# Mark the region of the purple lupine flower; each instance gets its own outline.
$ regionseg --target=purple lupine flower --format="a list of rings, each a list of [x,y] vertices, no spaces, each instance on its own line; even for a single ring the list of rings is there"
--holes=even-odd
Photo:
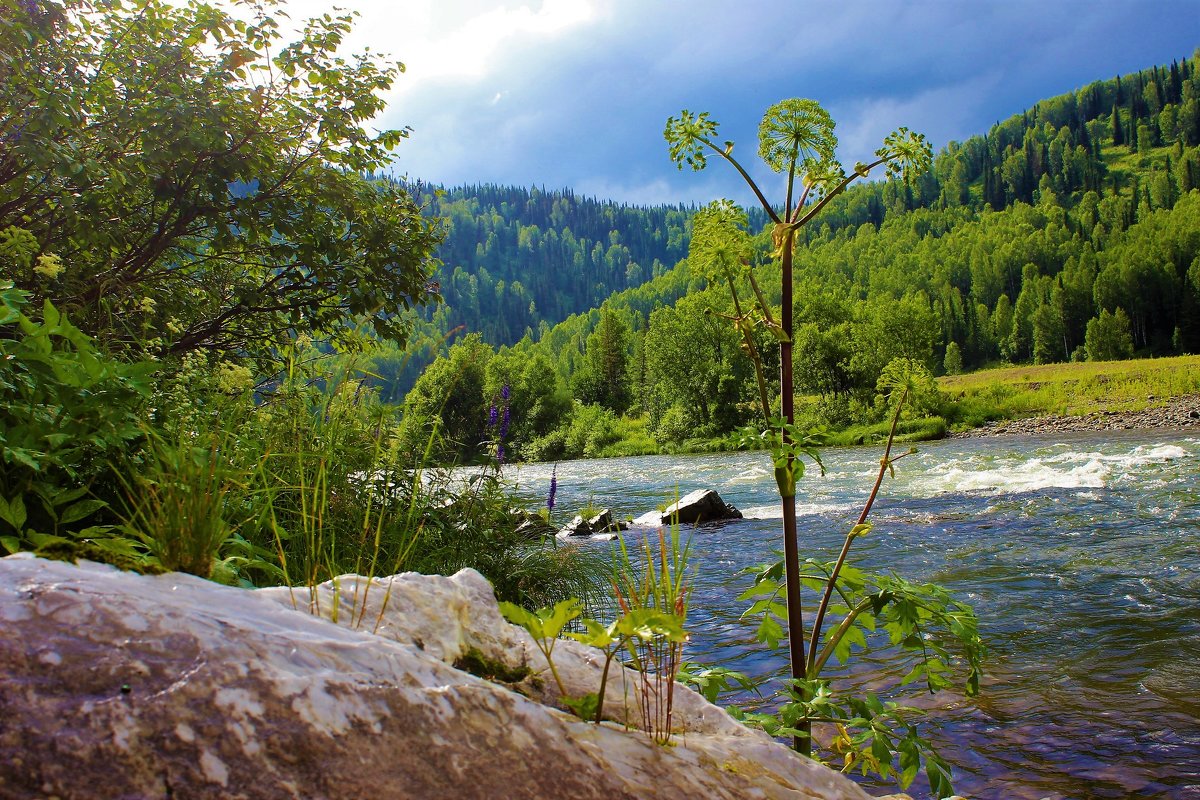
[[[501,440],[507,435],[510,421],[510,409],[506,403],[504,408],[499,433]]]
[[[503,443],[498,443],[496,450],[496,456],[497,464],[499,465],[503,464],[505,456],[505,449]]]
[[[503,400],[507,403],[510,398],[510,386],[507,384],[503,384],[501,391],[501,396]]]
[[[488,423],[489,427],[495,427],[497,423],[498,419],[498,410],[496,406],[492,405],[489,410],[488,419]]]
[[[556,498],[557,488],[557,477],[556,479],[557,464],[555,464],[553,468],[549,491],[547,499],[547,507],[549,512],[553,512]]]
[[[20,4],[23,10],[27,15],[31,16],[37,13],[40,9],[36,0],[21,0]]]

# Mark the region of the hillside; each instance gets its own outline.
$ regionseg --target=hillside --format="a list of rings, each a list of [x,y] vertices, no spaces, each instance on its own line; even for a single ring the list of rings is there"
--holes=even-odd
[[[1045,363],[1200,352],[1200,78],[1195,57],[1096,83],[1039,103],[963,143],[953,142],[936,155],[933,169],[908,185],[894,180],[862,184],[833,199],[816,222],[805,228],[796,259],[796,378],[810,420],[837,427],[870,420],[876,379],[889,360],[903,355],[924,362],[936,373],[969,371],[993,364]],[[514,346],[521,360],[541,359],[556,372],[560,391],[617,417],[632,410],[660,447],[723,434],[745,420],[754,396],[753,376],[732,326],[720,317],[733,314],[726,286],[708,287],[683,264],[642,286],[614,294],[598,309],[579,313],[552,327],[543,325]],[[779,302],[779,278],[765,268],[756,274],[769,302]],[[561,451],[557,443],[528,443],[530,456],[551,457]],[[756,235],[757,260],[766,262],[771,246],[767,234]],[[536,270],[508,273],[523,282],[538,280]]]

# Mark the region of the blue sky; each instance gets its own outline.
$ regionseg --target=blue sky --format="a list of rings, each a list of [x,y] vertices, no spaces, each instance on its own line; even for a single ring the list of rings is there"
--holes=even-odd
[[[666,118],[684,108],[710,111],[745,162],[756,163],[756,127],[766,106],[785,97],[810,97],[822,103],[837,119],[841,157],[849,163],[869,155],[888,132],[901,124],[926,133],[936,147],[986,131],[990,125],[1043,99],[1104,78],[1191,55],[1200,42],[1200,0],[1091,0],[927,1],[647,0],[341,0],[362,16],[345,49],[382,51],[407,64],[379,125],[414,128],[397,152],[396,173],[450,185],[481,182],[574,189],[578,193],[632,203],[704,202],[719,196],[746,199],[733,171],[712,162],[705,173],[678,172],[668,159],[662,133]],[[329,9],[314,0],[293,0],[287,7],[294,18]]]

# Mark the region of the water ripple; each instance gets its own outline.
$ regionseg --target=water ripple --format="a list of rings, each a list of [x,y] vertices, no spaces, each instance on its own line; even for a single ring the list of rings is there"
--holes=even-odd
[[[974,798],[1158,798],[1200,800],[1200,519],[1200,438],[1173,438],[1160,432],[1124,432],[1107,437],[1094,434],[954,440],[924,445],[916,455],[897,464],[897,480],[887,482],[872,518],[876,528],[856,545],[855,560],[864,567],[942,583],[975,606],[991,653],[982,697],[916,698],[934,711],[931,735],[956,769],[956,790]],[[695,488],[713,488],[746,512],[747,520],[694,530],[693,553],[699,568],[692,605],[690,658],[721,662],[751,673],[781,679],[787,668],[783,654],[762,651],[734,598],[751,584],[742,569],[770,559],[779,547],[779,514],[769,459],[762,453],[569,462],[558,466],[559,506],[566,513],[589,501],[631,517]],[[797,497],[802,554],[832,559],[858,509],[880,454],[875,449],[841,448],[825,453],[827,476],[806,478]],[[886,688],[896,683],[895,666],[882,653],[865,658],[839,678],[853,686]],[[533,465],[507,471],[533,499],[545,493],[551,466]]]

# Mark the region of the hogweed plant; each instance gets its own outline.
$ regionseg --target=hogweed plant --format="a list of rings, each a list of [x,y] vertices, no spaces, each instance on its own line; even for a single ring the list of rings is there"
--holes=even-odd
[[[852,542],[870,530],[866,520],[884,474],[892,469],[891,443],[899,416],[918,373],[910,369],[901,382],[908,388],[892,392],[894,411],[892,431],[876,484],[859,520],[847,534],[839,559],[827,566],[810,559],[801,563],[796,516],[796,487],[807,455],[820,466],[815,437],[796,429],[793,366],[793,263],[798,233],[851,184],[882,167],[887,177],[908,180],[930,168],[932,151],[923,135],[901,128],[887,136],[872,161],[856,163],[849,174],[838,161],[834,120],[816,101],[792,98],[769,107],[759,127],[759,156],[772,171],[785,176],[783,204],[774,205],[736,157],[733,141],[718,141],[718,125],[708,114],[685,111],[667,121],[665,133],[671,159],[681,169],[705,170],[709,157],[723,160],[742,177],[771,222],[772,260],[781,275],[781,305],[776,314],[756,277],[746,214],[731,201],[717,201],[697,214],[689,257],[694,269],[731,290],[734,313],[729,317],[741,335],[743,349],[754,365],[763,427],[751,438],[771,451],[783,518],[783,561],[763,569],[748,598],[756,598],[749,614],[761,615],[759,636],[772,647],[787,639],[790,663],[789,697],[772,732],[791,737],[798,752],[812,755],[812,723],[830,721],[838,725],[839,747],[853,754],[846,764],[891,775],[894,751],[899,753],[901,784],[911,781],[926,745],[908,726],[899,740],[885,731],[884,717],[903,726],[901,709],[852,699],[832,710],[829,687],[819,676],[831,657],[844,662],[854,645],[864,645],[869,623],[883,622],[891,644],[919,649],[923,658],[907,680],[925,677],[931,690],[942,687],[950,664],[949,653],[924,645],[931,625],[943,625],[968,661],[967,692],[977,691],[981,649],[972,613],[940,591],[893,578],[866,578],[845,563]],[[774,414],[758,337],[762,329],[779,345],[779,415]],[[934,753],[924,757],[931,784],[939,795],[950,791],[945,767]],[[803,589],[806,585],[819,593],[810,628],[805,626]],[[822,633],[827,614],[841,610],[845,615],[830,633]]]
[[[932,377],[919,364],[899,359],[887,367],[878,384],[892,404],[889,438],[871,489],[860,514],[845,534],[840,552],[833,562],[808,557],[800,565],[799,583],[818,597],[801,679],[792,678],[783,692],[783,701],[777,712],[743,714],[743,718],[775,735],[813,742],[813,724],[829,724],[834,732],[825,739],[825,760],[839,762],[843,770],[894,778],[906,789],[923,765],[932,790],[939,798],[953,794],[949,767],[926,738],[921,737],[914,721],[923,711],[884,700],[871,691],[858,696],[840,693],[823,673],[833,664],[850,665],[856,649],[865,650],[874,636],[896,652],[892,662],[903,664],[907,671],[898,681],[900,687],[921,682],[930,693],[951,687],[956,665],[965,666],[964,692],[970,696],[979,692],[980,667],[984,652],[973,611],[936,584],[915,583],[895,575],[873,575],[847,563],[852,544],[873,530],[867,519],[886,476],[894,473],[896,463],[916,451],[892,455],[896,429],[907,401],[932,385]],[[738,599],[752,601],[742,618],[757,620],[758,640],[775,649],[784,636],[788,609],[779,597],[787,590],[784,561],[754,567],[754,585]],[[825,629],[830,614],[837,621]]]

